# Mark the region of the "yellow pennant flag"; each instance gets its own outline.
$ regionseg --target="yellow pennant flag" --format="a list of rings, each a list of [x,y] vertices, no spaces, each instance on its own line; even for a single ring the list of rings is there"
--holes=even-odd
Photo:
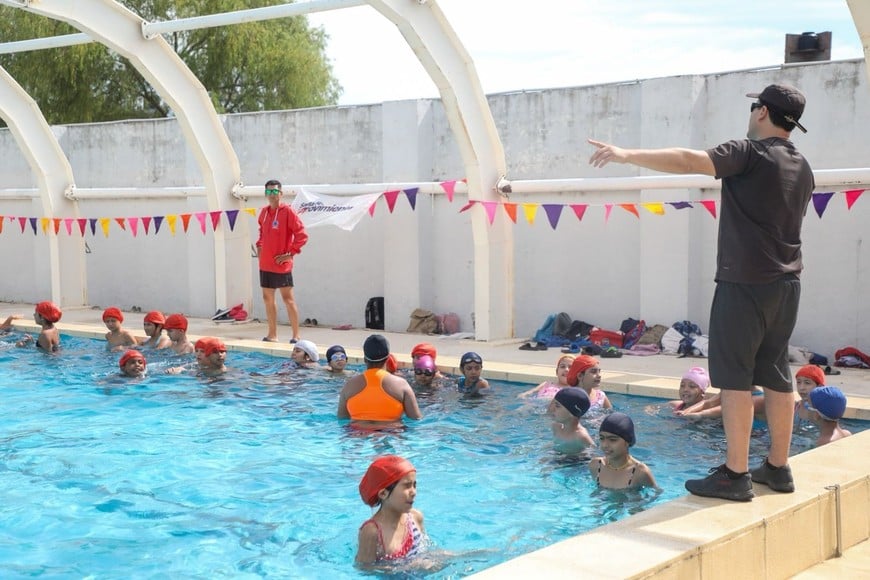
[[[538,204],[530,203],[523,203],[522,206],[523,212],[526,219],[529,224],[534,224],[535,217],[539,206]]]
[[[108,237],[109,233],[110,222],[110,218],[99,218],[99,221],[100,225],[105,237]]]
[[[245,208],[242,210],[246,213],[247,213],[253,217],[256,217],[256,208]]]
[[[178,216],[174,214],[166,215],[166,220],[170,229],[171,234],[175,236],[176,230],[176,224]]]
[[[664,215],[665,213],[664,204],[661,202],[653,202],[649,203],[641,203],[640,205],[646,209],[651,213],[655,215]]]
[[[50,222],[49,218],[44,217],[40,219],[40,221],[41,227],[45,235],[48,235],[48,226]]]

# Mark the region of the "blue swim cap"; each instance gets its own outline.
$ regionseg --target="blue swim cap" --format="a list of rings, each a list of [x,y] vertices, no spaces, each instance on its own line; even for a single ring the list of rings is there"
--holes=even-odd
[[[632,419],[627,415],[618,412],[614,412],[609,415],[601,422],[599,431],[613,434],[623,438],[631,447],[636,443],[635,430]]]
[[[470,362],[475,362],[482,365],[483,363],[482,359],[478,353],[472,352],[467,352],[462,355],[460,362],[460,369],[464,368],[465,365]]]
[[[588,396],[584,389],[577,387],[567,387],[560,390],[555,394],[554,399],[575,416],[579,418],[585,414],[590,409],[590,401]]]

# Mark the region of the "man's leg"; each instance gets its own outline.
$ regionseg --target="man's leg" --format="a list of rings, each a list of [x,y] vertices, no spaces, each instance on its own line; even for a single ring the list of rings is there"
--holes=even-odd
[[[292,330],[292,338],[298,340],[299,338],[299,332],[298,311],[293,292],[293,287],[280,287],[281,296],[287,310],[289,320]]]
[[[266,312],[268,328],[266,338],[270,340],[277,340],[277,308],[274,288],[262,288],[263,299]]]
[[[734,472],[739,473],[748,473],[748,462],[749,448],[754,410],[751,391],[722,390],[721,395],[723,425],[726,437],[726,466]]]
[[[785,465],[788,461],[793,427],[795,399],[793,393],[776,392],[770,389],[765,389],[765,411],[771,443],[768,459],[770,464],[777,467]]]

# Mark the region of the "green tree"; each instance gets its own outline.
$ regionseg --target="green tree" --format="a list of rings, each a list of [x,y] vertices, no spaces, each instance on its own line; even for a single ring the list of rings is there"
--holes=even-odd
[[[166,34],[167,41],[207,89],[218,113],[230,113],[299,108],[335,104],[342,92],[325,54],[327,36],[322,29],[309,26],[307,17],[296,17]],[[0,63],[34,98],[51,124],[92,122],[136,118],[150,118],[172,116],[169,105],[127,60],[97,42],[82,45],[0,55]],[[287,3],[279,0],[122,0],[122,4],[148,21],[161,21]],[[0,41],[5,42],[76,33],[76,29],[64,23],[9,7],[0,7]]]

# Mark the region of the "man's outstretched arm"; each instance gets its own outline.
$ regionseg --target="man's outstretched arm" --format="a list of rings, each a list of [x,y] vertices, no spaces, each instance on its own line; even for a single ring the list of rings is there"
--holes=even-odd
[[[706,151],[683,148],[643,149],[625,149],[588,138],[588,142],[596,148],[588,162],[595,167],[601,167],[611,162],[635,165],[641,167],[667,173],[680,174],[701,174],[715,176],[715,169],[711,160]]]

